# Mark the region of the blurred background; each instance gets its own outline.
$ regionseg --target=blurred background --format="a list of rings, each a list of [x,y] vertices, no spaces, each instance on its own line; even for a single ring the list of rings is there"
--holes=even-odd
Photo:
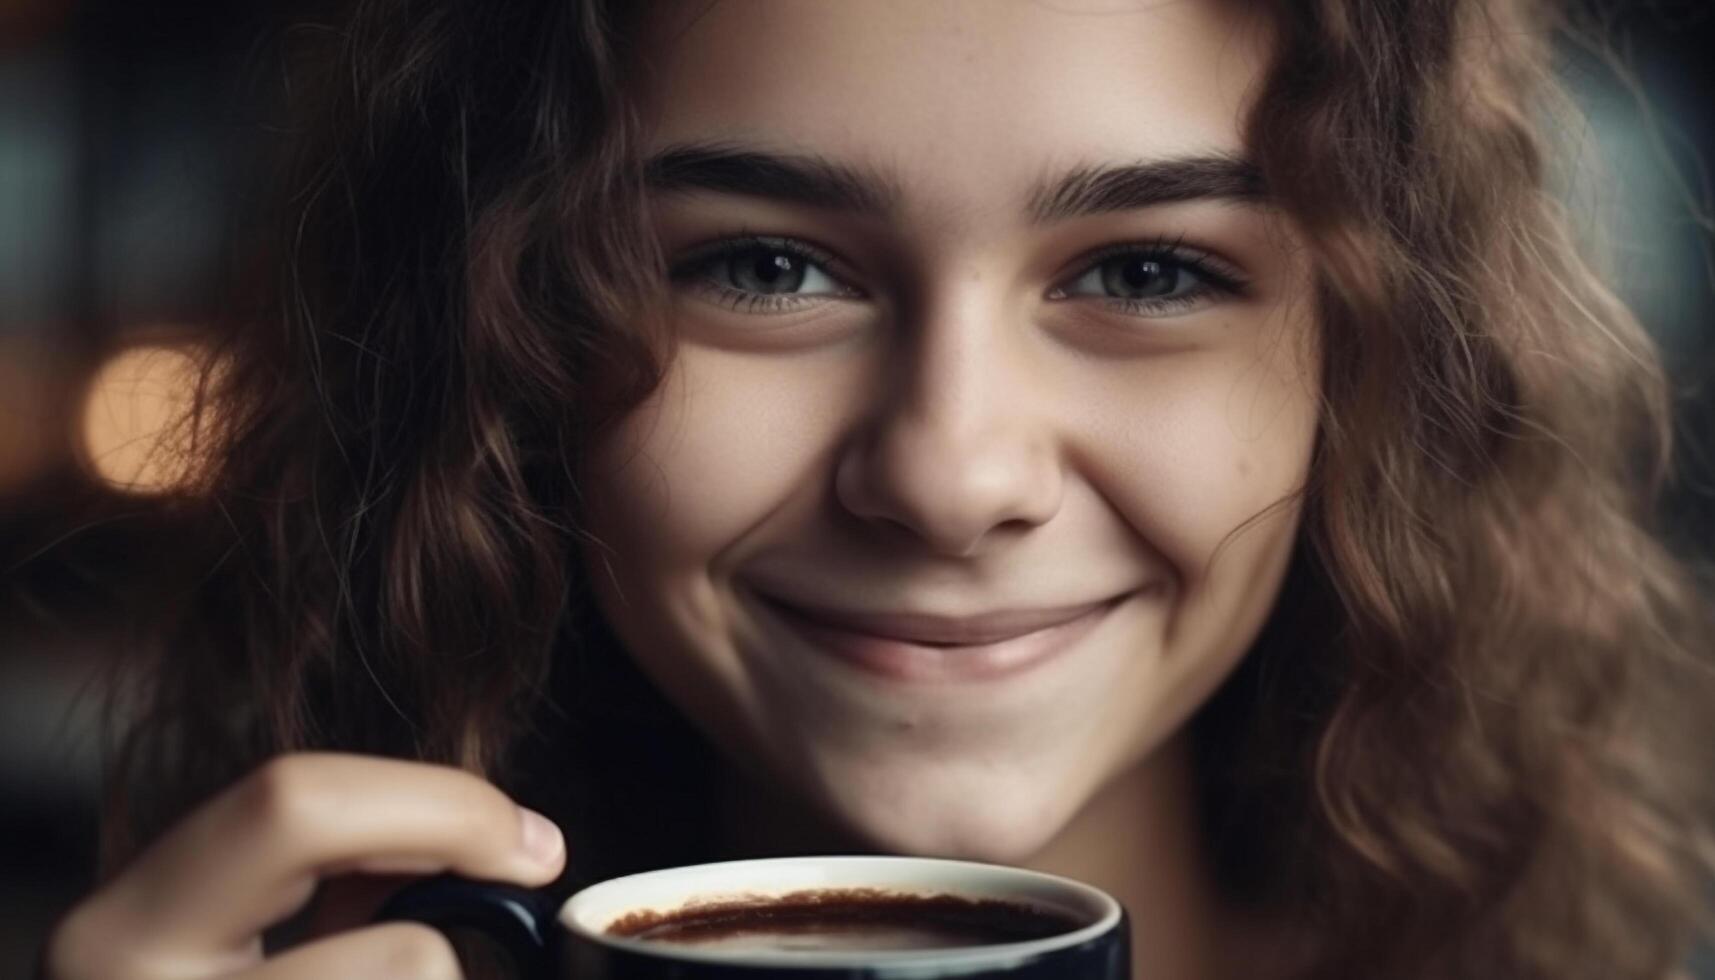
[[[217,329],[234,244],[277,142],[278,110],[286,84],[280,39],[332,4],[244,3],[0,0],[0,977],[26,976],[47,928],[93,879],[101,736],[100,671],[128,642],[139,605],[162,597],[194,570],[175,562],[175,528],[151,501],[181,477],[149,453],[156,432],[185,405],[188,352]],[[1665,515],[1676,548],[1708,560],[1715,552],[1715,273],[1705,161],[1715,159],[1715,5],[1706,0],[1607,5],[1616,62],[1568,46],[1564,71],[1592,126],[1578,141],[1588,160],[1568,169],[1589,176],[1566,190],[1580,221],[1613,225],[1621,291],[1657,336],[1680,390],[1681,470]]]

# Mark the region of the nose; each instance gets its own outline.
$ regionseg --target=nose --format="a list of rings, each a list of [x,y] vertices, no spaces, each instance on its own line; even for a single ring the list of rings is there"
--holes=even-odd
[[[996,540],[1046,523],[1060,510],[1064,477],[1048,408],[1049,398],[1017,341],[972,305],[962,314],[954,310],[923,318],[917,329],[899,331],[900,343],[888,356],[886,380],[879,386],[874,412],[843,449],[836,473],[836,496],[845,510],[866,522],[912,536],[936,554],[962,557],[977,553]]]

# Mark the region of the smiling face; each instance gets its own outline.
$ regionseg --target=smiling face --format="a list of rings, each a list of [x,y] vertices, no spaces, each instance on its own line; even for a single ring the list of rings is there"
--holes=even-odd
[[[1208,697],[1253,641],[1277,594],[1294,538],[1317,420],[1317,349],[1308,274],[1242,158],[1241,122],[1268,51],[1264,26],[1213,0],[1168,4],[729,0],[665,11],[648,50],[654,223],[671,266],[676,350],[663,384],[597,451],[588,474],[592,528],[606,545],[586,554],[604,612],[644,670],[732,761],[811,805],[846,833],[877,849],[1020,862],[1046,844],[1103,786],[1159,749]]]

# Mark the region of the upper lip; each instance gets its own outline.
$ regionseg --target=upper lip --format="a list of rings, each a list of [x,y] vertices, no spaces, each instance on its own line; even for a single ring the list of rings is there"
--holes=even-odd
[[[762,593],[762,598],[774,606],[820,626],[908,643],[942,645],[975,645],[1001,642],[1068,623],[1116,601],[1115,597],[1079,604],[1042,608],[1004,609],[972,615],[950,615],[922,612],[878,612],[840,609]]]

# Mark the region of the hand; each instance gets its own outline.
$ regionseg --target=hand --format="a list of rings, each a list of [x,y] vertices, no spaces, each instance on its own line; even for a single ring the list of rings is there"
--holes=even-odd
[[[455,980],[461,976],[457,960],[443,935],[417,923],[386,923],[333,934],[264,959],[261,935],[306,905],[322,878],[351,872],[427,874],[451,871],[468,877],[534,886],[552,881],[564,865],[564,839],[551,821],[518,806],[490,784],[468,773],[444,767],[350,755],[300,754],[270,761],[182,821],[111,882],[71,911],[50,939],[45,964],[47,980],[322,980],[350,977],[407,980]]]

